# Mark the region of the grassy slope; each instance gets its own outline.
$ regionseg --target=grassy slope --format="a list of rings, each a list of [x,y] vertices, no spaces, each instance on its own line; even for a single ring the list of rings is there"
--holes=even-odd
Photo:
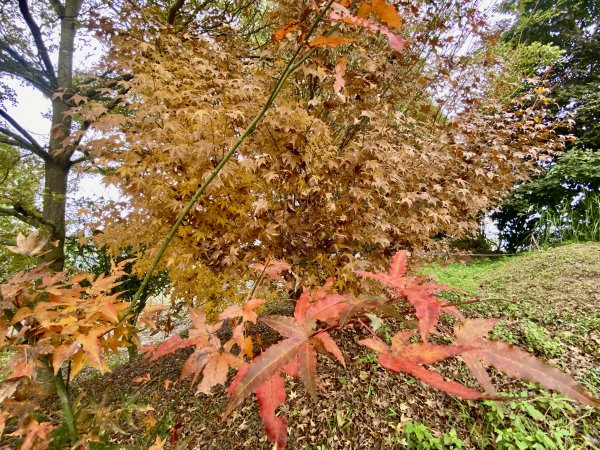
[[[494,317],[502,319],[493,332],[496,337],[518,345],[572,373],[591,392],[597,396],[600,392],[600,243],[583,243],[567,245],[514,257],[507,257],[497,260],[480,260],[471,264],[452,264],[445,267],[435,265],[423,268],[423,272],[441,283],[461,289],[481,299],[490,299],[462,308],[475,316]],[[574,432],[586,434],[567,441],[575,448],[600,447],[598,432],[600,423],[597,415],[589,414],[580,419],[584,426]],[[553,425],[544,431],[551,433],[577,419],[561,419],[560,411]],[[461,296],[447,292],[449,298],[460,301]],[[548,444],[544,448],[553,448]]]
[[[486,260],[467,265],[455,264],[442,268],[436,266],[425,268],[424,272],[442,283],[462,289],[479,298],[493,298],[479,304],[464,307],[480,315],[503,318],[506,325],[518,320],[545,330],[550,337],[561,341],[564,346],[582,350],[591,364],[598,368],[600,362],[600,243],[587,243],[567,245],[516,257],[508,257],[494,261]],[[528,346],[527,340],[521,340],[519,344]]]

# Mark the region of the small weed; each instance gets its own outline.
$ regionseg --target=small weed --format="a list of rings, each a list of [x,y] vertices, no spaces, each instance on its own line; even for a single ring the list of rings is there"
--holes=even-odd
[[[489,401],[481,402],[486,410],[485,415],[484,432],[480,434],[480,445],[482,449],[491,446],[500,449],[540,449],[585,448],[586,444],[573,427],[573,421],[568,418],[567,413],[574,413],[574,408],[569,402],[564,400],[555,394],[546,397],[540,397],[533,400],[511,401],[505,404]],[[529,392],[525,391],[513,396],[527,398]],[[491,441],[484,437],[489,436]]]
[[[332,419],[332,428],[337,428],[343,431],[347,430],[351,427],[353,423],[352,418],[345,414],[341,411],[337,411],[335,415]]]
[[[502,323],[498,323],[494,328],[491,334],[491,338],[502,340],[513,344],[517,344],[517,339],[514,335],[513,332]]]
[[[358,362],[362,364],[377,364],[378,360],[378,358],[376,354],[372,353],[368,353],[358,358]]]
[[[465,442],[458,437],[455,429],[451,429],[448,433],[438,433],[436,437],[433,431],[424,424],[410,421],[406,423],[404,430],[404,442],[407,449],[433,449],[437,450],[450,449],[467,449]]]
[[[560,356],[563,350],[561,343],[551,338],[548,333],[544,328],[529,320],[525,320],[520,324],[528,349],[531,351],[550,359]]]
[[[112,354],[106,358],[107,364],[111,370],[114,370],[118,367],[128,362],[129,358],[127,354],[126,353],[122,353],[117,355]]]
[[[380,326],[377,330],[377,334],[389,345],[391,343],[392,333],[390,328],[387,323],[386,325],[384,322],[384,324]]]

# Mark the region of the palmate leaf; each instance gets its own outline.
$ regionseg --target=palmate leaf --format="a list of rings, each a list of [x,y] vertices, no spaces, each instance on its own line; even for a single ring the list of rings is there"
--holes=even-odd
[[[329,279],[323,288],[312,291],[305,289],[295,305],[294,317],[280,316],[275,315],[265,317],[259,320],[282,335],[285,339],[270,347],[239,371],[232,383],[228,392],[230,400],[222,416],[224,420],[250,393],[256,392],[265,428],[269,439],[277,444],[278,448],[283,448],[287,439],[287,420],[275,417],[275,410],[285,397],[283,382],[279,374],[283,372],[291,376],[300,378],[312,399],[316,401],[317,379],[316,375],[317,363],[317,351],[330,353],[345,365],[344,357],[330,335],[325,332],[315,333],[317,320],[338,322],[340,312],[346,307],[347,297],[328,293],[333,285],[333,279]]]
[[[270,347],[253,360],[251,364],[245,366],[245,370],[240,370],[234,379],[228,394],[230,399],[222,417],[224,419],[248,396],[255,391],[263,383],[272,377],[275,372],[279,370],[296,357],[301,347],[307,340],[307,336],[298,335],[294,337],[286,339]]]
[[[228,308],[222,312],[219,316],[219,320],[223,320],[235,318],[242,317],[242,322],[248,321],[256,324],[257,314],[254,310],[265,303],[267,301],[263,299],[250,299],[242,306],[235,305]]]
[[[443,303],[435,297],[435,293],[449,289],[444,286],[433,283],[427,283],[425,279],[406,276],[407,264],[407,252],[403,250],[398,252],[392,257],[388,273],[381,272],[355,271],[358,275],[375,280],[392,289],[399,295],[405,298],[415,309],[415,314],[419,322],[419,329],[423,342],[427,342],[429,335],[437,323],[442,309]]]
[[[406,345],[412,334],[408,332],[400,332],[393,337],[391,349],[380,340],[372,339],[365,339],[358,342],[372,349],[378,353],[379,363],[388,370],[396,372],[404,372],[414,376],[423,382],[438,389],[461,398],[470,399],[475,399],[483,397],[481,393],[454,381],[447,381],[439,374],[425,368],[420,364],[430,364],[465,352],[473,348],[469,346],[437,345],[426,343],[416,343]]]
[[[212,324],[207,324],[205,314],[201,311],[190,307],[189,311],[194,327],[189,330],[189,338],[183,339],[178,334],[171,337],[157,347],[150,347],[147,351],[146,357],[153,361],[186,347],[196,346],[196,350],[192,353],[184,363],[180,377],[181,380],[192,375],[194,384],[201,374],[203,378],[197,387],[197,392],[208,394],[213,387],[220,384],[225,384],[229,368],[240,369],[243,365],[243,360],[229,352],[231,347],[223,348],[220,340],[214,333],[223,325],[222,321]],[[245,312],[241,310],[241,316]]]
[[[16,246],[7,246],[6,248],[11,251],[18,254],[34,257],[43,254],[44,248],[49,241],[49,237],[41,238],[39,236],[39,230],[33,230],[27,237],[18,232],[16,240]]]
[[[471,344],[476,348],[464,354],[469,358],[471,364],[477,367],[475,374],[486,369],[476,364],[485,363],[508,375],[518,379],[536,382],[549,389],[557,391],[583,404],[597,407],[600,403],[569,375],[546,362],[513,345],[500,341],[485,339],[484,336],[493,328],[497,321],[496,319],[468,319],[461,325],[455,326],[456,342],[460,344]],[[485,388],[486,378],[482,375],[482,380],[477,379]]]

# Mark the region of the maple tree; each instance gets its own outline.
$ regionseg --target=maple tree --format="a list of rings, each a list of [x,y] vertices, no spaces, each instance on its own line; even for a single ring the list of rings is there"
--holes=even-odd
[[[91,0],[57,0],[47,1],[9,0],[0,5],[0,99],[2,103],[0,110],[0,142],[10,145],[22,155],[35,161],[42,173],[39,181],[43,188],[41,194],[41,208],[35,203],[22,201],[19,197],[7,196],[0,214],[27,226],[41,229],[60,245],[50,247],[46,257],[56,271],[62,270],[64,262],[64,242],[66,235],[66,216],[69,178],[74,168],[89,158],[82,153],[81,142],[90,126],[88,122],[75,120],[68,110],[85,99],[106,100],[107,94],[96,89],[85,89],[85,83],[76,71],[74,57],[78,42],[81,37],[81,23],[90,20],[90,11],[102,8],[106,2]],[[51,104],[51,121],[47,135],[39,137],[29,131],[29,124],[21,122],[11,115],[4,103],[19,100],[7,80],[16,80],[36,90]],[[104,89],[111,80],[105,80]],[[106,79],[112,74],[105,74]]]
[[[110,212],[100,211],[89,231],[99,246],[108,245],[114,253],[123,242],[146,249],[133,270],[139,277],[158,268],[169,271],[174,298],[189,300],[215,316],[226,304],[243,300],[248,289],[247,266],[270,256],[292,263],[299,285],[318,285],[326,274],[336,275],[338,287],[356,285],[354,271],[365,257],[380,264],[399,248],[420,249],[444,245],[441,236],[460,237],[474,229],[481,212],[535,168],[533,162],[562,147],[545,120],[542,96],[503,106],[485,93],[496,88],[498,66],[486,48],[489,32],[478,10],[449,0],[438,6],[413,2],[333,2],[317,26],[312,23],[326,4],[283,1],[265,7],[264,26],[259,33],[192,22],[182,29],[183,15],[170,24],[149,13],[127,8],[110,41],[113,50],[105,60],[106,69],[132,74],[132,78],[119,84],[127,90],[120,107],[124,114],[106,114],[103,106],[95,102],[81,103],[74,113],[91,121],[103,137],[90,141],[87,150],[106,172],[105,181],[118,187],[127,198]],[[460,36],[450,32],[458,8],[469,17]],[[470,40],[480,41],[480,48],[461,57],[455,53]],[[164,245],[156,237],[168,235],[169,244]]]
[[[46,442],[49,438],[49,432],[55,427],[49,422],[38,422],[26,413],[40,406],[36,402],[48,394],[48,379],[61,400],[72,443],[78,439],[74,414],[65,380],[69,381],[88,365],[102,372],[109,371],[106,361],[106,352],[111,351],[118,355],[119,349],[129,347],[137,339],[135,330],[129,320],[119,320],[128,303],[122,301],[114,290],[125,273],[122,269],[123,264],[115,266],[109,275],[53,273],[45,263],[28,271],[20,272],[0,287],[0,348],[12,355],[5,369],[11,371],[0,386],[0,400],[2,421],[12,417],[18,418],[18,426],[12,436],[24,436],[23,449],[31,448],[36,441]],[[28,236],[18,235],[16,247],[11,247],[12,251],[29,256],[41,256],[49,239],[39,239],[37,231]]]
[[[11,416],[18,420],[12,436],[24,436],[23,447],[46,446],[53,424],[32,420],[16,390],[34,380],[39,366],[45,365],[53,377],[73,446],[95,437],[79,434],[62,371],[67,365],[70,379],[86,365],[106,372],[105,354],[137,342],[132,317],[152,328],[163,306],[147,306],[140,299],[148,279],[158,267],[169,270],[175,296],[187,300],[193,325],[186,339],[176,335],[161,344],[144,348],[151,362],[185,347],[194,347],[182,368],[181,377],[197,384],[196,393],[208,394],[214,386],[227,384],[230,369],[238,370],[228,389],[229,400],[223,419],[255,392],[267,436],[280,449],[287,444],[287,420],[275,414],[286,398],[284,376],[300,378],[309,397],[318,400],[317,354],[330,355],[344,365],[346,360],[331,331],[342,328],[370,333],[359,342],[377,353],[380,366],[394,372],[404,372],[435,388],[464,399],[498,398],[485,367],[490,366],[515,378],[531,380],[590,406],[598,402],[568,375],[510,345],[485,338],[496,322],[465,318],[456,306],[435,297],[445,287],[407,274],[407,248],[432,247],[438,235],[460,236],[472,228],[480,211],[517,180],[526,178],[530,163],[562,146],[545,124],[542,103],[530,98],[509,107],[480,98],[484,89],[493,89],[496,78],[486,75],[486,54],[457,57],[451,53],[465,44],[440,24],[452,17],[452,0],[441,5],[395,4],[382,0],[304,3],[285,1],[260,6],[270,31],[247,29],[262,50],[259,55],[224,18],[256,14],[249,6],[196,21],[178,0],[166,12],[123,5],[122,20],[111,28],[108,71],[129,74],[116,83],[121,90],[110,105],[81,97],[69,112],[101,133],[99,138],[85,142],[86,150],[130,199],[103,217],[94,239],[102,245],[140,244],[147,250],[137,264],[138,273],[146,275],[131,303],[121,301],[115,289],[124,273],[116,266],[110,275],[47,273],[43,266],[19,274],[2,287],[1,345],[15,352],[1,386],[2,424]],[[259,316],[256,310],[266,302],[255,294],[265,278],[302,290],[292,316]],[[485,392],[446,379],[428,366],[455,356],[462,358]],[[365,324],[366,312],[402,319],[403,326],[387,345]],[[249,330],[259,320],[284,338],[257,354],[258,337]],[[21,236],[13,250],[35,256],[45,252],[46,243]],[[467,9],[469,31],[484,40],[486,28],[476,8]],[[388,273],[363,271],[366,260],[377,267],[393,253]],[[444,313],[454,318],[453,333],[439,322]],[[227,323],[232,337],[223,343],[218,333]],[[248,266],[260,271],[260,276],[249,284]],[[378,287],[360,285],[360,277],[379,282]],[[211,323],[215,310],[235,301]],[[429,59],[450,42],[456,47]],[[406,319],[416,317],[417,337]],[[161,449],[165,442],[157,436],[152,448]],[[35,389],[27,388],[27,397],[36,397]],[[213,295],[216,308],[205,302]]]

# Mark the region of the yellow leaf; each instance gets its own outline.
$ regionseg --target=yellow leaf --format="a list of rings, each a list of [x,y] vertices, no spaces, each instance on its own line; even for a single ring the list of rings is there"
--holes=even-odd
[[[308,43],[308,46],[312,48],[314,47],[323,46],[335,47],[339,45],[346,44],[353,42],[355,39],[343,37],[329,37],[321,36],[314,39]]]
[[[279,41],[285,38],[286,35],[294,31],[299,28],[299,24],[295,22],[290,22],[282,28],[276,31],[273,35],[273,40],[275,41]]]
[[[360,18],[365,18],[371,13],[372,13],[389,26],[400,29],[402,24],[402,19],[397,10],[394,6],[389,4],[384,0],[372,0],[371,4],[363,3],[359,8],[357,15]]]

